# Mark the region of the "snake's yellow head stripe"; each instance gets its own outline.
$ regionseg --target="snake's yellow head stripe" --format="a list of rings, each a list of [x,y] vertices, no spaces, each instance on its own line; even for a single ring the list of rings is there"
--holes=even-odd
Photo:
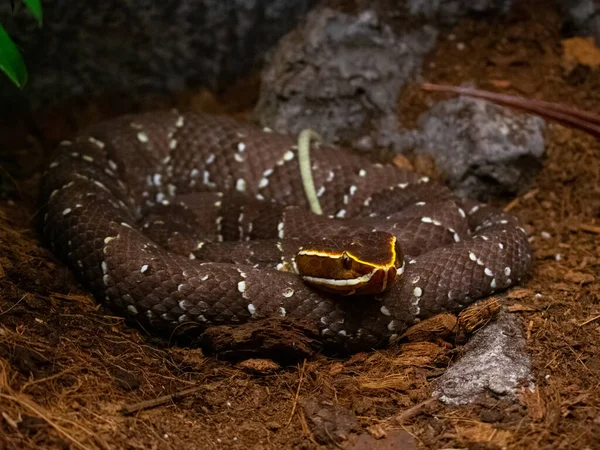
[[[305,282],[324,290],[342,295],[363,295],[380,293],[390,288],[396,278],[398,267],[403,263],[403,257],[396,248],[396,238],[389,233],[379,232],[373,232],[350,237],[338,237],[325,243],[319,243],[306,246],[296,254],[296,261],[298,272]]]

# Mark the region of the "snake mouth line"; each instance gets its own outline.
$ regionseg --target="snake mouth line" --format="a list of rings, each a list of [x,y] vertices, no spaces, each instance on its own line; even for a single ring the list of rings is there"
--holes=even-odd
[[[362,276],[350,279],[332,279],[316,277],[308,276],[301,277],[306,281],[312,283],[327,285],[332,286],[353,286],[364,283],[368,283],[376,272],[382,268],[374,268],[371,272]]]

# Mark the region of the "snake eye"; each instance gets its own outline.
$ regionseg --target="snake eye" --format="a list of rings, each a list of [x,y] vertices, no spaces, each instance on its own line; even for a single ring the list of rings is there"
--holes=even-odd
[[[342,262],[343,266],[346,270],[350,270],[352,267],[352,259],[345,253],[343,253],[342,258]]]

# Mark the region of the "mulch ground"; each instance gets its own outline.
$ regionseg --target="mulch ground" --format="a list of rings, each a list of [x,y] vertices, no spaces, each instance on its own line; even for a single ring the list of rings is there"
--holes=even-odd
[[[308,448],[330,447],[363,448],[499,448],[600,449],[600,247],[600,141],[582,132],[552,124],[547,129],[547,153],[543,169],[526,191],[506,204],[526,222],[535,251],[535,269],[531,279],[500,298],[512,313],[521,316],[535,375],[535,391],[523,390],[516,401],[489,399],[470,406],[454,407],[430,400],[433,382],[460,353],[461,345],[454,341],[413,343],[338,360],[319,355],[286,367],[269,360],[251,360],[236,364],[203,354],[200,349],[179,347],[152,337],[104,311],[42,244],[34,226],[38,182],[45,155],[54,144],[87,124],[125,112],[169,106],[247,116],[257,96],[256,75],[218,97],[204,91],[183,94],[169,99],[144,99],[135,104],[113,98],[68,105],[0,124],[4,200],[0,201],[0,449],[81,448],[95,449]],[[566,41],[561,33],[559,15],[547,6],[521,7],[513,17],[493,23],[467,20],[442,35],[437,48],[426,62],[423,77],[429,81],[456,84],[475,79],[481,88],[555,101],[600,112],[600,68],[574,62],[566,56],[592,51],[584,41]],[[411,125],[428,104],[445,96],[423,92],[415,83],[402,93],[403,123]]]

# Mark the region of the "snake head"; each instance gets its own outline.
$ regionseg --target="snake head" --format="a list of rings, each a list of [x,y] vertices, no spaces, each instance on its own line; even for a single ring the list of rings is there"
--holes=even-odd
[[[297,253],[295,259],[298,273],[305,282],[319,289],[340,295],[369,295],[382,293],[392,287],[403,261],[403,255],[396,242],[396,238],[392,234],[376,231],[371,233],[363,233],[348,237],[337,237],[323,241],[317,241],[304,246]]]

